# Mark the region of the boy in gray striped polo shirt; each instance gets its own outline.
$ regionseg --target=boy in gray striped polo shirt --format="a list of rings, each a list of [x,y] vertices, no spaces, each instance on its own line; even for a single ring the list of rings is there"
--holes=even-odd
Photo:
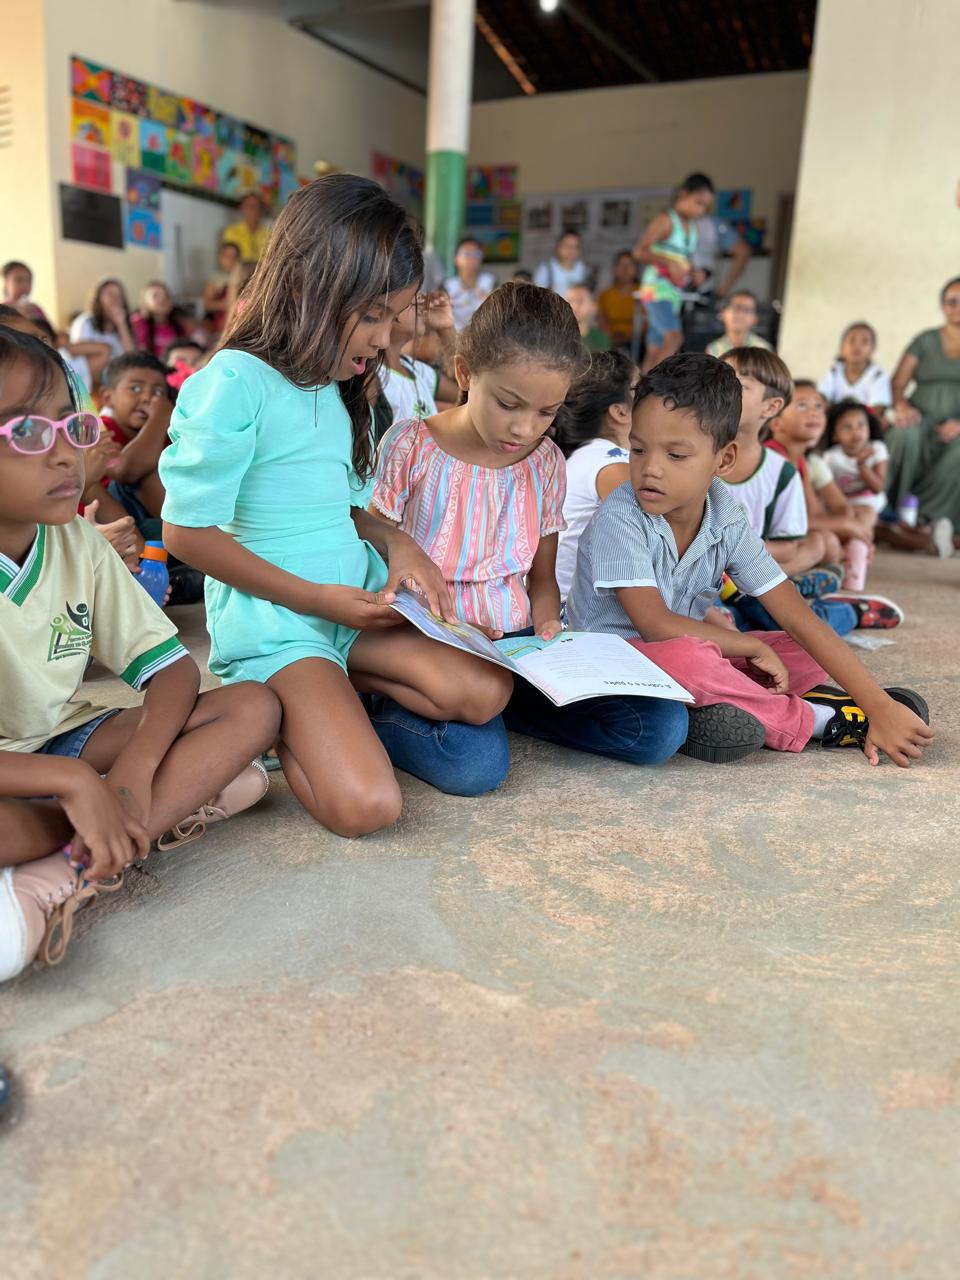
[[[771,556],[721,479],[735,468],[741,407],[740,382],[731,366],[706,355],[687,353],[668,358],[641,379],[635,398],[630,439],[630,479],[608,496],[582,535],[567,610],[573,629],[622,634],[695,695],[697,707],[728,707],[751,716],[763,727],[761,743],[776,750],[799,751],[814,737],[826,747],[860,746],[871,764],[878,764],[882,751],[903,768],[919,757],[933,739],[925,700],[911,690],[880,688],[848,647],[816,617]],[[744,594],[758,597],[783,631],[741,633],[702,620],[718,594],[725,571]],[[704,750],[703,759],[734,759]],[[841,688],[821,683],[828,672]],[[724,732],[723,714],[718,713],[718,732]]]

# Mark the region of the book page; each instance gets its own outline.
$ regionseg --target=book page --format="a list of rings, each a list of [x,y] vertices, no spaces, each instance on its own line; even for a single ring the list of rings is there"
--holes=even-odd
[[[518,669],[508,656],[500,651],[495,643],[475,627],[465,622],[448,623],[430,612],[417,595],[405,589],[398,592],[396,600],[391,607],[399,613],[424,634],[430,638],[485,659],[513,671]]]
[[[513,658],[515,668],[557,704],[562,705],[599,696],[646,696],[693,703],[692,695],[625,640],[616,635],[565,632],[539,649]]]

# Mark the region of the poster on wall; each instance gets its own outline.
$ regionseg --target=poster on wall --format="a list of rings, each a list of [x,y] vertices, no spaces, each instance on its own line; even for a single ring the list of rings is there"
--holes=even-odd
[[[70,153],[75,184],[111,191],[110,159],[124,168],[156,174],[160,183],[233,203],[251,190],[261,194],[270,208],[277,209],[301,183],[296,176],[296,146],[290,139],[221,113],[204,104],[75,55],[69,59],[69,81],[71,93],[70,146],[105,152],[108,163],[104,171],[104,156],[93,157],[85,150]],[[418,175],[422,202],[422,174]]]
[[[75,142],[71,145],[71,175],[75,185],[110,193],[112,186],[111,156],[109,151]]]
[[[423,217],[424,175],[421,170],[373,149],[370,154],[370,176],[382,186],[406,211],[419,219]]]
[[[524,266],[531,270],[551,257],[557,238],[564,229],[576,229],[582,238],[582,256],[596,274],[599,288],[605,287],[611,278],[613,257],[620,251],[632,248],[651,219],[670,204],[671,189],[665,187],[588,193],[554,193],[532,194],[523,201],[523,225],[522,258]]]
[[[61,232],[64,239],[81,241],[119,249],[123,246],[122,205],[118,197],[84,189],[61,183],[59,187],[61,218]]]
[[[136,247],[159,250],[162,246],[161,207],[161,182],[157,175],[133,169],[127,169],[125,184],[126,216],[125,239],[128,244]]]

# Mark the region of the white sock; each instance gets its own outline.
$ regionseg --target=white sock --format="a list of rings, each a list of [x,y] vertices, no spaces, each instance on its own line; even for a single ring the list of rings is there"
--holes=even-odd
[[[814,718],[814,727],[811,735],[813,739],[822,739],[826,726],[832,718],[836,710],[829,706],[817,703],[811,702],[809,704],[813,712]]]

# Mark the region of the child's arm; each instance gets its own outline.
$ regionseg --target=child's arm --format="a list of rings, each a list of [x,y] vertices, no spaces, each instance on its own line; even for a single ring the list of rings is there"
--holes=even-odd
[[[789,564],[796,555],[799,544],[799,539],[764,539],[764,547],[778,564]]]
[[[787,692],[789,679],[785,666],[772,649],[757,638],[755,634],[744,633],[693,619],[670,611],[656,587],[615,587],[615,594],[641,639],[652,642],[689,636],[716,644],[725,658],[744,657],[757,669],[769,677],[776,692]],[[764,605],[771,592],[763,595]],[[792,585],[788,589],[797,594]]]
[[[153,401],[147,421],[136,437],[123,447],[118,461],[107,468],[108,474],[122,483],[135,484],[157,469],[160,457],[167,444],[167,435],[173,407],[167,397]]]
[[[79,759],[4,751],[0,751],[0,796],[28,799],[54,796],[58,800],[75,835],[71,851],[72,860],[81,861],[83,852],[88,850],[90,879],[105,879],[119,873],[130,861],[147,856],[150,842],[146,830],[135,816],[125,811],[117,797],[90,766]],[[21,859],[11,853],[5,841],[0,847],[0,865],[7,866],[30,860],[36,855],[31,852]]]
[[[560,618],[561,606],[560,593],[556,578],[556,559],[559,534],[554,533],[541,537],[531,564],[527,586],[532,615],[532,623],[535,633],[543,639],[553,639],[562,629]]]
[[[828,530],[838,535],[841,539],[853,537],[864,538],[864,528],[853,516],[851,506],[835,482],[831,482],[816,490],[814,504],[810,507],[809,518],[810,528]]]
[[[451,602],[447,584],[440,570],[411,537],[401,530],[385,516],[373,511],[353,507],[351,514],[359,536],[373,546],[387,562],[389,575],[383,591],[392,595],[406,582],[413,581],[422,593],[431,612],[449,622],[457,621]]]
[[[185,656],[156,673],[147,685],[138,726],[117,756],[106,778],[108,785],[122,798],[133,801],[132,810],[142,822],[150,812],[154,777],[168,751],[181,732],[196,703],[200,685],[200,671],[192,658]]]
[[[677,263],[664,256],[653,252],[652,246],[670,233],[671,223],[669,215],[665,212],[658,215],[650,222],[634,250],[634,256],[639,262],[666,269],[671,279],[675,284],[680,285],[686,280],[688,273]]]
[[[398,613],[389,607],[393,596],[386,591],[374,593],[351,587],[310,582],[273,565],[250,551],[216,526],[201,527],[183,526],[163,521],[164,543],[172,554],[205,573],[241,591],[305,615],[320,617],[357,629],[397,625]]]
[[[870,463],[870,451],[868,447],[864,454],[858,458],[858,467],[860,476],[865,486],[873,493],[880,493],[885,490],[888,465],[887,460],[880,460],[874,463]]]
[[[851,696],[867,715],[870,725],[863,751],[871,764],[879,764],[879,751],[883,751],[899,766],[908,767],[934,739],[934,731],[908,708],[892,699],[865,669],[848,646],[817,617],[789,583],[781,583],[764,594],[763,601],[765,607],[782,628],[821,665],[843,690]]]

